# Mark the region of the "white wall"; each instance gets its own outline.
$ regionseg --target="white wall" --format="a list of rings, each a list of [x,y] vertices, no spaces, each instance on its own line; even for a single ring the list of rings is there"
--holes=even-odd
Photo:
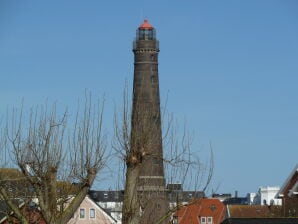
[[[265,205],[269,205],[273,203],[275,205],[282,205],[282,201],[281,199],[277,199],[276,196],[280,189],[280,187],[276,186],[268,186],[264,187],[260,187],[257,194],[253,193],[249,193],[248,196],[251,203],[252,204]]]

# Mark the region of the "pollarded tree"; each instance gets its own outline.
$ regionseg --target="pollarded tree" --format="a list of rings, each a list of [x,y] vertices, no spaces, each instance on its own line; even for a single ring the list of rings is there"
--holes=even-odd
[[[153,218],[158,218],[154,223],[165,223],[177,207],[171,208],[168,205],[166,209],[159,206],[152,208],[156,204],[148,202],[147,208],[149,211],[149,217],[142,208],[144,196],[146,197],[146,191],[142,192],[138,186],[140,179],[139,179],[143,164],[147,157],[153,157],[153,160],[161,159],[165,165],[167,177],[170,183],[177,181],[181,182],[182,184],[187,182],[198,191],[205,191],[209,185],[212,177],[214,167],[212,149],[209,163],[202,163],[200,158],[196,157],[193,152],[191,147],[192,139],[185,127],[181,132],[175,122],[172,115],[163,116],[161,123],[163,132],[162,140],[160,134],[156,129],[156,124],[153,122],[160,122],[155,119],[162,119],[154,115],[150,108],[145,106],[134,107],[134,115],[132,115],[131,106],[128,100],[127,92],[127,88],[125,88],[123,100],[123,107],[120,111],[120,116],[115,112],[114,123],[114,131],[115,135],[114,139],[113,146],[122,158],[125,164],[124,198],[122,212],[122,224],[152,223]],[[154,158],[156,155],[151,155],[150,149],[157,140],[161,140],[163,143],[164,154],[161,154],[162,158]],[[137,132],[135,126],[133,134],[132,131],[134,124],[138,127]],[[151,169],[147,165],[146,168]],[[147,170],[149,174],[151,170]]]
[[[114,147],[124,159],[126,166],[124,197],[122,213],[122,223],[127,224],[154,223],[167,212],[168,208],[164,189],[164,183],[153,183],[147,178],[142,178],[143,183],[139,185],[140,177],[145,168],[147,173],[156,173],[154,169],[150,164],[150,161],[154,160],[156,164],[162,164],[163,158],[161,153],[156,153],[156,150],[152,150],[159,146],[159,142],[161,142],[161,134],[157,124],[160,117],[155,115],[151,107],[140,105],[134,111],[134,115],[131,114],[125,97],[125,105],[123,109],[121,124],[118,120],[117,116],[115,116],[115,136]],[[160,187],[159,192],[151,192],[148,196],[148,191],[142,188],[143,185],[156,188]],[[159,206],[158,211],[155,205],[151,206],[151,204],[155,204],[157,197]],[[152,194],[156,194],[153,201],[150,202],[150,198]],[[145,218],[151,216],[150,221]],[[163,173],[163,169],[157,173]],[[150,215],[153,212],[155,216]],[[131,131],[132,127],[134,131]]]
[[[34,200],[37,204],[41,215],[45,222],[49,224],[64,224],[69,221],[87,194],[100,170],[105,166],[105,154],[106,144],[102,129],[103,113],[103,101],[99,102],[94,106],[91,101],[91,96],[86,96],[85,102],[82,110],[78,110],[75,117],[72,122],[67,123],[69,117],[66,112],[60,117],[58,117],[55,104],[50,109],[46,106],[33,108],[29,114],[29,118],[24,120],[23,111],[19,112],[13,111],[7,119],[7,124],[5,128],[5,135],[11,147],[10,153],[16,164],[22,174],[22,182],[31,189],[24,189],[23,195],[27,195],[22,200],[26,202]],[[6,181],[0,180],[0,197],[5,200],[7,204],[13,212],[15,217],[23,223],[29,223],[28,219],[22,213],[19,208],[12,203],[12,199],[17,196],[9,192],[5,186]],[[72,126],[68,125],[71,123],[75,124]],[[70,196],[73,199],[69,202]],[[21,194],[16,197],[21,197]]]

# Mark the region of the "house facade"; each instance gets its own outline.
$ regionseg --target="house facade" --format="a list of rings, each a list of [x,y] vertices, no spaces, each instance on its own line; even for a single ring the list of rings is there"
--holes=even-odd
[[[298,164],[296,164],[296,165],[282,186],[278,193],[278,198],[280,198],[283,202],[283,212],[285,217],[298,217]]]
[[[278,198],[277,197],[280,187],[276,186],[265,186],[259,188],[258,193],[249,193],[247,196],[249,204],[256,205],[282,205],[282,200]]]
[[[91,190],[89,193],[89,197],[99,205],[104,211],[110,215],[116,220],[117,220],[117,224],[122,224],[122,209],[124,194],[124,190],[115,191],[111,190],[103,191],[99,191]],[[174,184],[167,184],[167,191],[166,191],[170,209],[174,209],[178,204],[183,205],[188,204],[189,201],[205,197],[204,192],[200,191],[185,191],[180,183]]]
[[[68,223],[69,224],[99,224],[97,223],[104,224],[115,224],[118,222],[114,219],[108,214],[98,205],[91,199],[87,196],[85,198],[71,219]]]

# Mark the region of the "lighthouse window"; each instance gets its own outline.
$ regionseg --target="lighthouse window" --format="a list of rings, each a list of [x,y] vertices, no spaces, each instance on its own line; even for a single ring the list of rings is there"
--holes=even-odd
[[[159,164],[159,161],[157,157],[153,157],[153,164]]]
[[[142,29],[140,30],[139,31],[139,40],[152,40],[153,38],[153,30],[149,29]]]
[[[155,83],[156,78],[154,78],[156,77],[152,75],[151,78],[151,82],[152,84]]]

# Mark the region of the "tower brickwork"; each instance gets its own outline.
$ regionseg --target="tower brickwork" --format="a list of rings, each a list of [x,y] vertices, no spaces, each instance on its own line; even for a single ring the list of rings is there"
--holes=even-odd
[[[145,218],[143,223],[155,223],[158,218],[166,213],[168,205],[165,192],[165,183],[163,161],[162,136],[161,123],[159,86],[158,67],[158,63],[159,43],[156,37],[155,29],[145,20],[143,24],[138,28],[136,38],[133,44],[134,62],[133,106],[132,117],[132,130],[131,134],[132,142],[132,147],[139,151],[142,156],[141,170],[138,181],[138,193],[141,204],[141,209]],[[148,222],[148,217],[153,221]],[[156,219],[152,219],[153,215]]]

